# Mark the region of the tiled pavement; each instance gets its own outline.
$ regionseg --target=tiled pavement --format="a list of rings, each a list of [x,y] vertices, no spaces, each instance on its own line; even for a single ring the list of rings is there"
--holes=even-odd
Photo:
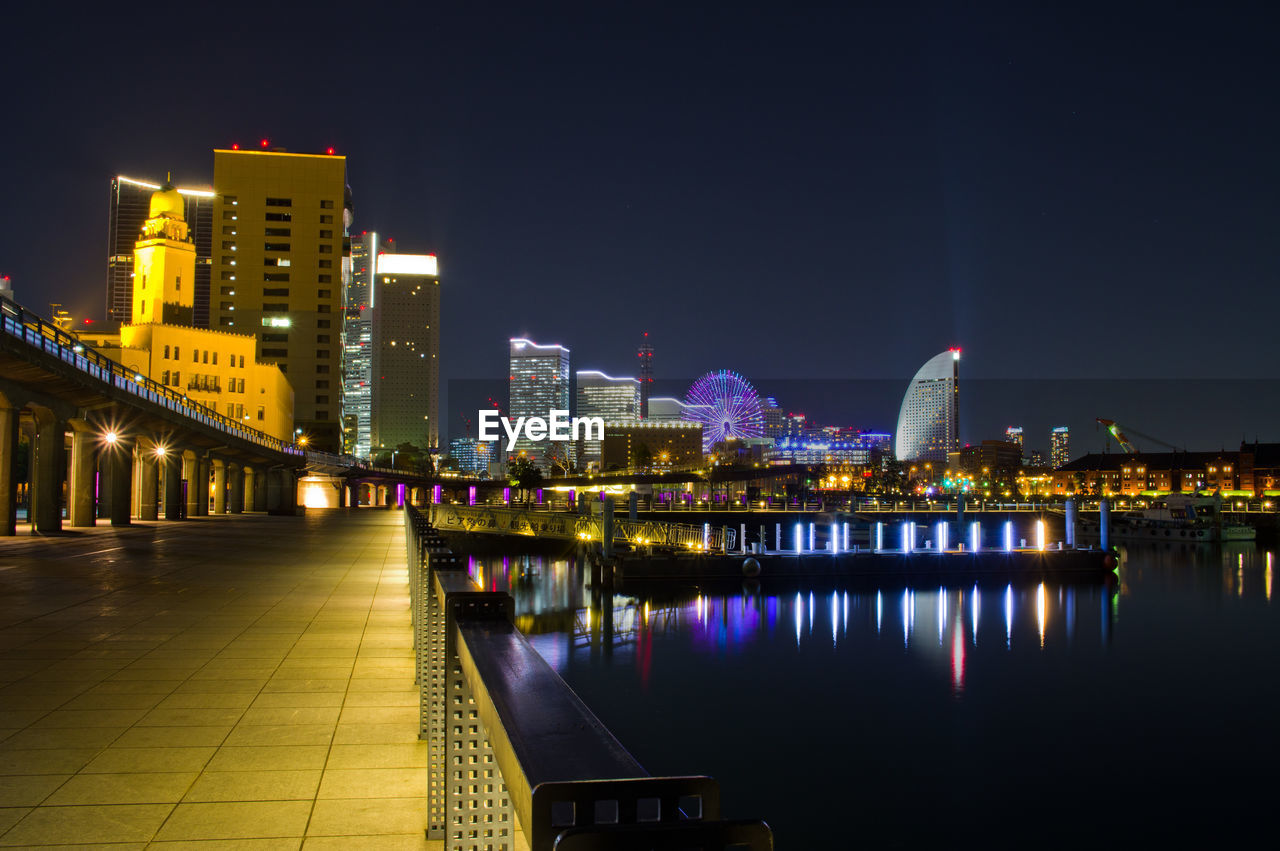
[[[107,527],[55,538],[0,538],[0,846],[32,847],[327,849],[439,848],[424,839],[427,744],[419,741],[401,514],[397,511],[311,512],[306,517],[226,516],[113,530]]]

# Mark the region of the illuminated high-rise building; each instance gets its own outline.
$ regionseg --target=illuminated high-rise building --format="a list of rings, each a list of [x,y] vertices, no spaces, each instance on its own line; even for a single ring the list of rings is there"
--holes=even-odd
[[[596,370],[579,370],[576,374],[576,417],[600,417],[604,422],[617,423],[634,422],[639,420],[643,387],[640,381],[630,377],[614,377]],[[601,440],[587,440],[583,438],[577,446],[581,464],[598,463],[601,459]]]
[[[649,415],[647,419],[657,422],[683,422],[695,419],[690,410],[691,407],[681,400],[673,397],[654,397],[649,398]]]
[[[372,446],[372,311],[370,304],[376,257],[380,251],[395,253],[395,243],[391,238],[382,239],[377,232],[365,232],[350,238],[350,280],[346,290],[344,321],[344,356],[343,373],[344,395],[344,449],[360,457],[369,457]]]
[[[437,258],[433,255],[418,255],[379,253],[372,258],[375,264],[374,280],[368,294],[371,317],[371,443],[374,452],[396,449],[401,443],[410,443],[425,450],[439,447],[438,418],[440,291]]]
[[[553,410],[570,411],[570,350],[559,344],[542,345],[524,338],[514,338],[509,341],[509,393],[508,416],[513,423],[520,417],[537,417],[548,420]],[[546,456],[553,448],[551,440],[530,441],[522,432],[511,455],[528,457],[541,469],[549,468],[550,463]],[[562,451],[568,447],[567,442],[554,449]]]
[[[1050,463],[1053,468],[1057,469],[1067,464],[1070,460],[1069,437],[1069,429],[1066,425],[1052,428],[1050,435]]]
[[[644,341],[637,351],[640,400],[638,414],[638,419],[649,419],[649,407],[652,385],[654,381],[653,372],[653,348],[648,339],[648,332],[644,332]]]
[[[106,307],[107,320],[126,324],[131,321],[133,304],[134,246],[148,217],[151,198],[162,187],[157,183],[118,175],[111,182],[109,208]],[[184,217],[195,251],[195,262],[192,298],[192,324],[198,327],[209,327],[209,313],[213,206],[214,192],[208,189],[177,187],[184,204]]]
[[[214,245],[210,326],[255,335],[260,358],[278,362],[295,388],[295,425],[314,448],[338,452],[343,446],[343,260],[348,252],[344,233],[349,223],[349,195],[346,185],[345,157],[328,154],[298,154],[267,148],[265,141],[262,150],[214,150]]]
[[[895,455],[899,461],[924,461],[947,462],[949,454],[959,450],[958,422],[958,364],[960,357],[960,349],[951,349],[935,356],[925,363],[911,380],[901,406],[895,436]]]
[[[762,397],[761,402],[761,411],[764,424],[764,436],[775,444],[785,436],[787,420],[784,412],[773,397]]]
[[[1021,451],[1024,445],[1024,434],[1022,426],[1010,426],[1006,428],[1006,436],[1005,441],[1017,444]]]

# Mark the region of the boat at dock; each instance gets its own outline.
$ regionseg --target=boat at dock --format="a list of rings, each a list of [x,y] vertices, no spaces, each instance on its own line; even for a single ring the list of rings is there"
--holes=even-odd
[[[1223,515],[1221,497],[1189,494],[1171,494],[1144,509],[1111,514],[1110,535],[1113,540],[1136,540],[1193,543],[1213,543],[1255,540],[1256,529],[1249,525],[1230,522]],[[1081,522],[1085,533],[1098,534],[1097,521],[1085,520]]]

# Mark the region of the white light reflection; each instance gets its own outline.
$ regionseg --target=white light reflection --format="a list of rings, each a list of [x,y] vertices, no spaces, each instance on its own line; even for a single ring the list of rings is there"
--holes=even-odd
[[[940,587],[937,602],[938,641],[940,646],[942,646],[944,637],[946,622],[947,594],[945,588]]]
[[[904,590],[902,601],[902,609],[904,640],[904,647],[908,645],[910,622],[909,597],[910,593],[909,590]]]
[[[1037,615],[1041,649],[1044,647],[1045,635],[1046,611],[1047,607],[1046,592],[1044,584],[1040,583],[1037,590]]]
[[[883,606],[883,599],[881,591],[877,591],[876,600],[876,626],[877,634],[881,633]]]
[[[802,632],[803,606],[803,602],[800,593],[797,591],[794,602],[794,611],[796,640],[797,646],[799,646]]]
[[[963,633],[962,614],[953,635],[951,659],[953,682],[953,691],[958,694],[963,692],[965,676],[965,647],[962,634]]]
[[[1011,585],[1007,585],[1004,604],[1006,625],[1006,643],[1007,647],[1011,647],[1011,631],[1013,608],[1012,588]]]
[[[848,592],[846,591],[843,596],[843,631],[847,633],[848,625],[848,621],[849,601]]]
[[[831,600],[831,627],[833,647],[836,646],[837,640],[839,622],[838,601],[838,594],[833,592]]]
[[[1236,588],[1238,597],[1243,597],[1243,553],[1238,554],[1237,569]]]
[[[815,609],[813,592],[811,591],[809,595],[809,616],[808,620],[809,632],[811,634],[813,630],[814,610]]]
[[[980,603],[978,587],[975,582],[971,603],[972,637],[973,644],[977,646],[977,638],[980,607]]]

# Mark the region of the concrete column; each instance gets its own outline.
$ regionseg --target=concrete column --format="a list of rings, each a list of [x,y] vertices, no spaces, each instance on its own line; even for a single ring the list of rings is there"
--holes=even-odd
[[[0,404],[0,536],[12,536],[16,534],[17,490],[19,475],[17,464],[19,441],[19,410],[7,404]]]
[[[140,441],[137,452],[139,478],[138,483],[138,516],[140,520],[149,521],[157,520],[159,515],[158,484],[159,465],[154,445]]]
[[[182,470],[181,474],[187,485],[186,504],[186,514],[188,518],[201,516],[201,498],[207,503],[207,485],[201,488],[200,469],[200,459],[191,451],[184,451],[182,455]]]
[[[348,487],[349,487],[345,481],[340,481],[338,489],[338,507],[343,508],[347,507],[348,503]]]
[[[281,472],[284,497],[284,508],[287,514],[295,514],[298,504],[298,478],[295,474],[293,468],[283,468]]]
[[[268,511],[268,491],[270,474],[269,470],[260,468],[256,472],[254,478],[254,500],[255,510],[260,511]]]
[[[227,466],[225,461],[216,458],[211,461],[213,468],[214,492],[213,513],[220,515],[226,513],[227,509]]]
[[[107,445],[103,453],[103,464],[106,483],[105,490],[109,495],[109,516],[112,526],[130,526],[132,501],[134,460],[133,441],[123,438],[117,437],[116,441]]]
[[[211,470],[211,460],[206,454],[198,458],[199,503],[199,516],[205,517],[209,515],[209,505]]]
[[[34,443],[34,475],[32,479],[32,516],[34,520],[33,531],[41,533],[58,532],[62,527],[62,487],[65,463],[65,423],[58,421],[50,412],[43,412],[37,419],[37,431]]]
[[[252,467],[245,466],[243,469],[244,483],[243,488],[243,498],[244,502],[243,507],[243,511],[253,511],[258,510],[256,503],[256,487],[255,483],[256,475],[256,470]]]
[[[73,424],[70,475],[68,487],[69,503],[69,522],[72,527],[96,527],[97,477],[97,434],[87,430],[88,423]]]
[[[279,468],[271,468],[266,475],[267,482],[266,505],[267,511],[273,513],[279,513],[282,509],[284,496],[281,477]]]
[[[182,457],[179,450],[170,449],[163,456],[158,457],[158,464],[163,470],[163,504],[164,516],[166,520],[183,520],[183,503],[181,486],[182,470]]]
[[[228,513],[239,514],[243,512],[244,494],[244,484],[243,467],[238,464],[229,464],[229,473]]]

